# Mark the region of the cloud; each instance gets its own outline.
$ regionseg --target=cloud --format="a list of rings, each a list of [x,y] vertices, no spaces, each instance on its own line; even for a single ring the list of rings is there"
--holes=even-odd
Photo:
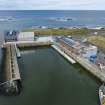
[[[38,1],[34,0],[0,0],[0,10],[30,10],[34,9],[32,10],[48,9],[55,10],[55,9],[59,10],[63,10],[67,9],[71,10],[72,9],[76,10],[81,9],[86,9],[90,10],[88,9],[95,10],[95,9],[98,10],[98,9],[101,10],[101,9],[105,10],[105,5],[104,7],[105,1],[105,0],[36,0]]]

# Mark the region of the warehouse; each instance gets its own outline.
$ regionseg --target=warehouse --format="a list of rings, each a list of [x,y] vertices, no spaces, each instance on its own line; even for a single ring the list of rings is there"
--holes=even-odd
[[[20,32],[17,36],[17,40],[20,41],[34,41],[35,38],[34,35],[35,37],[34,33],[35,32]]]
[[[24,32],[10,31],[6,31],[5,34],[5,42],[19,41],[34,41],[35,39],[35,37],[34,32]]]
[[[57,41],[64,47],[65,47],[73,53],[78,54],[80,51],[81,46],[80,42],[74,40],[74,39],[67,37],[60,37],[62,38],[58,38]]]

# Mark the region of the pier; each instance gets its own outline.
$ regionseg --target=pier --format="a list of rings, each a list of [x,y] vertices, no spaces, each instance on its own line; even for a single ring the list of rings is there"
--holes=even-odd
[[[5,55],[4,70],[4,77],[3,75],[4,79],[3,77],[4,82],[0,84],[0,86],[3,86],[4,88],[3,92],[4,90],[6,94],[18,93],[20,91],[18,87],[19,87],[19,83],[21,83],[20,71],[19,70],[17,59],[15,45],[11,45],[5,48]]]
[[[65,55],[65,51],[64,53],[63,51],[59,49],[60,48],[55,45],[51,45],[52,47],[53,48],[64,57],[70,62],[73,64],[77,62],[71,58],[71,57],[66,54]]]
[[[9,81],[20,80],[21,79],[19,71],[18,63],[17,62],[17,58],[16,54],[15,45],[11,45],[5,49],[6,51],[5,65],[5,81]]]

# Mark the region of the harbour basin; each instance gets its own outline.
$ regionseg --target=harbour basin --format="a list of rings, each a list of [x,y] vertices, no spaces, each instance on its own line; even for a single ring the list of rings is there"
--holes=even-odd
[[[33,104],[40,105],[99,105],[98,90],[100,83],[98,80],[88,73],[87,73],[85,69],[83,68],[78,64],[72,65],[57,52],[53,49],[50,47],[35,47],[31,49],[22,49],[21,52],[21,57],[18,61],[22,79],[23,90],[19,96],[14,96],[10,97],[0,96],[0,101],[1,105],[26,105],[35,105]]]

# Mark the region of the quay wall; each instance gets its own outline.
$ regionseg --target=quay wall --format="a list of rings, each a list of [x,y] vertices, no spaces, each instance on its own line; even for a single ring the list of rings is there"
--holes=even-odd
[[[19,47],[24,47],[22,48],[27,47],[33,47],[38,46],[51,45],[53,43],[50,41],[45,41],[47,42],[43,41],[45,42],[33,41],[20,41],[16,42],[7,42],[3,44],[3,48],[8,47],[8,46],[16,44],[18,48]]]
[[[20,74],[19,68],[17,60],[17,56],[16,52],[15,45],[11,45],[11,52],[12,66],[12,80],[20,80],[21,79]]]
[[[62,51],[56,46],[55,45],[51,45],[52,47],[53,48],[63,56],[71,63],[73,64],[77,62],[74,60],[69,56]]]
[[[73,53],[69,50],[61,45],[58,44],[58,47],[68,55],[71,57],[81,65],[89,72],[96,77],[102,82],[105,82],[105,73],[98,68],[97,66],[86,59],[79,55],[77,55]]]
[[[9,81],[20,80],[21,79],[19,71],[18,62],[17,64],[17,59],[16,55],[15,46],[11,45],[5,48],[5,56],[6,54],[5,59],[5,63],[4,67],[5,65],[4,70],[4,79],[5,81]]]
[[[3,81],[9,81],[13,78],[12,77],[11,69],[12,71],[11,66],[11,55],[10,46],[6,48],[5,51],[5,56],[4,60],[5,58],[4,66],[4,70],[3,75],[4,73],[3,77]]]

